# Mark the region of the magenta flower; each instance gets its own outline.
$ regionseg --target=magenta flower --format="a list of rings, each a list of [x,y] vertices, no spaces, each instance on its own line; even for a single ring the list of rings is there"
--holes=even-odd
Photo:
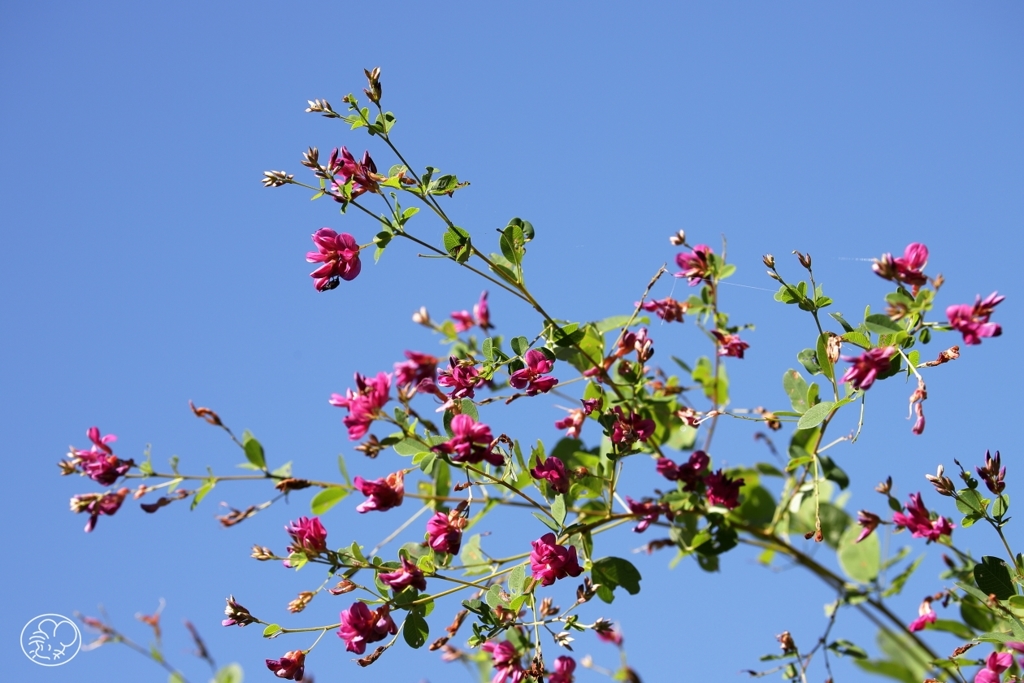
[[[715,336],[717,343],[717,355],[730,357],[743,358],[745,349],[749,348],[749,344],[741,340],[738,335],[726,333],[716,329],[711,332]]]
[[[225,610],[225,614],[228,618],[222,621],[222,626],[231,626],[236,625],[243,627],[256,621],[247,609],[236,601],[233,596],[229,596]]]
[[[548,678],[548,683],[573,683],[574,679],[573,673],[576,667],[576,662],[570,656],[559,656],[555,661],[553,669]]]
[[[627,496],[626,501],[632,514],[641,518],[639,524],[634,528],[634,532],[641,533],[647,529],[652,523],[657,522],[661,514],[665,514],[667,518],[671,520],[674,516],[670,508],[667,504],[661,504],[653,502],[637,502]]]
[[[986,451],[984,467],[976,467],[976,471],[985,483],[987,487],[993,494],[1001,495],[1005,488],[1005,482],[1006,468],[1001,466],[1001,457],[999,451],[992,457],[989,451]]]
[[[423,571],[419,569],[417,565],[409,561],[404,557],[400,557],[402,567],[392,572],[378,574],[381,581],[387,585],[398,591],[402,590],[410,585],[421,591],[425,590],[426,586],[426,582]]]
[[[739,505],[738,496],[741,488],[745,482],[744,478],[733,479],[724,474],[721,469],[705,477],[706,493],[709,505],[734,509]]]
[[[999,683],[1001,680],[1001,675],[1013,665],[1013,658],[1011,653],[1007,652],[1000,653],[996,652],[992,652],[986,660],[986,666],[977,673],[974,679],[974,683]]]
[[[71,497],[70,508],[73,513],[89,512],[90,518],[84,528],[87,533],[94,529],[100,515],[112,516],[117,512],[126,497],[130,492],[129,488],[124,487],[115,492],[82,494]]]
[[[328,169],[336,178],[332,183],[332,188],[338,195],[342,195],[342,186],[352,180],[351,197],[353,199],[368,191],[372,193],[379,193],[378,181],[386,179],[377,174],[377,169],[367,150],[359,163],[345,146],[340,149],[335,148],[332,152],[329,162]],[[337,197],[335,201],[344,201]]]
[[[428,545],[437,552],[451,554],[457,554],[460,550],[462,533],[461,528],[453,524],[449,516],[442,512],[438,512],[427,522]]]
[[[873,263],[872,270],[877,274],[887,280],[893,280],[916,287],[926,284],[927,276],[922,272],[927,262],[929,253],[927,247],[920,243],[911,243],[906,248],[902,257],[893,258],[891,254],[887,253]]]
[[[558,457],[550,457],[542,463],[530,470],[532,476],[536,479],[547,479],[552,489],[557,493],[564,494],[569,490],[570,483],[567,471],[563,462]]]
[[[952,328],[962,332],[965,344],[970,345],[980,344],[982,338],[1001,336],[1001,325],[990,322],[990,317],[995,306],[1002,302],[1006,298],[994,292],[983,300],[976,296],[976,302],[973,306],[963,305],[952,305],[947,308],[946,313]]]
[[[601,621],[595,629],[596,634],[599,640],[621,647],[624,641],[621,631],[614,628],[609,621]]]
[[[292,538],[292,545],[287,548],[288,553],[303,553],[312,558],[327,551],[326,538],[327,532],[318,517],[309,518],[301,517],[296,521],[292,522],[285,528]]]
[[[881,522],[880,516],[865,510],[859,510],[857,523],[863,527],[857,538],[855,539],[855,543],[859,543],[870,535],[877,527]]]
[[[449,441],[434,446],[432,450],[451,455],[451,461],[475,464],[484,461],[496,466],[504,465],[504,458],[500,453],[492,449],[493,436],[490,427],[482,423],[476,422],[470,415],[460,414],[452,418],[450,426],[453,436]]]
[[[494,327],[491,323],[488,303],[487,298],[488,294],[486,290],[482,292],[478,303],[473,306],[473,315],[476,323],[485,333]]]
[[[400,470],[389,475],[385,478],[369,481],[364,480],[360,476],[356,476],[353,481],[354,486],[367,496],[367,500],[357,506],[356,510],[362,514],[372,510],[385,511],[402,504],[404,496],[404,471]]]
[[[539,393],[545,393],[551,390],[559,381],[555,378],[542,376],[546,373],[551,372],[554,363],[540,350],[531,349],[524,356],[526,367],[511,373],[509,382],[511,386],[517,389],[526,389],[527,396],[533,396]]]
[[[478,372],[471,361],[460,361],[452,355],[449,360],[449,369],[441,372],[437,377],[436,384],[443,387],[449,387],[453,389],[450,398],[454,399],[461,398],[473,398],[475,393],[474,387],[482,381]]]
[[[913,621],[908,626],[908,630],[912,632],[923,630],[927,624],[936,622],[937,615],[931,607],[932,597],[926,597],[919,607],[919,617]]]
[[[906,505],[906,514],[899,512],[893,513],[893,521],[897,527],[910,529],[913,537],[924,538],[930,541],[936,541],[941,535],[951,535],[952,529],[956,527],[946,518],[939,516],[933,521],[930,513],[924,505],[920,493],[911,494],[910,500]]]
[[[685,464],[679,465],[667,458],[658,458],[656,465],[656,471],[670,481],[682,481],[684,485],[684,491],[695,491],[703,481],[708,472],[708,467],[710,460],[706,453],[698,450],[693,452]]]
[[[553,426],[557,429],[566,429],[566,435],[572,438],[579,438],[584,420],[584,414],[582,409],[571,409],[566,417],[555,422]]]
[[[653,433],[656,425],[652,420],[643,418],[640,414],[630,412],[629,417],[625,416],[620,406],[616,406],[612,411],[616,415],[617,419],[612,428],[611,441],[627,448],[637,441],[646,441]]]
[[[336,393],[331,396],[329,403],[337,407],[347,407],[350,413],[343,419],[343,423],[347,427],[350,440],[357,440],[363,437],[367,432],[371,423],[379,416],[380,411],[390,398],[389,394],[391,375],[387,373],[379,373],[375,379],[369,379],[357,373],[355,375],[356,391],[347,388],[345,397]]]
[[[400,386],[414,386],[426,379],[434,380],[439,359],[431,355],[413,351],[405,351],[405,355],[408,360],[404,362],[394,364],[396,384]]]
[[[667,322],[672,322],[674,321],[683,322],[685,313],[688,309],[688,304],[669,297],[661,300],[652,300],[644,302],[636,302],[634,306],[638,306],[644,310],[655,313],[658,317]]]
[[[467,331],[473,327],[475,323],[473,316],[467,310],[451,312],[450,316],[454,322],[454,327],[456,332],[463,332]]]
[[[491,654],[495,673],[491,683],[502,683],[508,679],[513,683],[520,683],[525,680],[525,672],[522,667],[520,657],[512,643],[507,640],[499,643],[488,641],[482,645],[482,649]]]
[[[315,288],[319,291],[325,291],[336,288],[341,280],[350,281],[359,275],[361,268],[359,257],[360,247],[352,235],[345,233],[340,234],[329,228],[324,227],[312,234],[312,238],[319,251],[308,251],[306,258],[307,262],[323,264],[310,274],[314,279]]]
[[[340,613],[340,626],[338,634],[346,643],[346,650],[359,655],[364,654],[367,644],[377,642],[397,633],[397,627],[389,613],[389,606],[385,604],[376,609],[371,611],[365,603],[356,601],[349,609]]]
[[[851,382],[854,388],[860,390],[866,390],[870,388],[879,374],[885,372],[889,369],[891,359],[897,351],[895,347],[887,346],[868,350],[859,357],[842,356],[842,360],[853,363],[840,379],[840,383]]]
[[[303,681],[305,652],[299,650],[288,652],[278,660],[265,659],[266,665],[277,677],[290,680]]]
[[[711,272],[710,256],[713,252],[710,247],[703,245],[696,245],[691,253],[681,253],[676,255],[676,263],[682,270],[674,275],[678,278],[685,277],[689,279],[689,285],[694,286],[707,279]]]
[[[582,569],[578,563],[576,550],[574,546],[565,547],[557,544],[555,534],[547,533],[539,539],[532,542],[533,549],[530,555],[530,561],[534,579],[546,586],[553,584],[556,580],[568,576],[577,577],[582,573]]]
[[[113,434],[100,437],[100,430],[95,426],[87,429],[87,435],[93,444],[90,450],[86,451],[73,448],[68,455],[75,464],[80,467],[85,474],[98,483],[105,486],[112,485],[135,464],[132,460],[123,461],[116,457],[108,444],[116,441],[117,437]]]

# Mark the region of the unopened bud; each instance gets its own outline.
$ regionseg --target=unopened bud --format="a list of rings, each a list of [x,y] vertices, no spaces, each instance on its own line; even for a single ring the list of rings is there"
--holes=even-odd
[[[422,325],[428,326],[432,323],[428,312],[425,307],[422,307],[412,315],[412,322]]]
[[[236,602],[233,596],[229,596],[226,600],[227,604],[225,610],[226,619],[222,621],[222,625],[227,626],[237,625],[243,627],[256,621],[256,620],[245,607]]]
[[[670,236],[669,239],[670,243],[675,246],[680,246],[685,245],[686,241],[686,235],[684,230],[679,230],[678,232]]]
[[[279,187],[294,182],[294,175],[290,175],[283,171],[272,171],[274,170],[264,172],[262,182],[265,187]]]
[[[255,559],[262,561],[274,560],[275,556],[271,549],[257,545],[254,545],[252,549],[251,556]]]
[[[794,250],[793,253],[797,256],[798,260],[803,267],[809,270],[811,269],[811,258],[810,254],[802,254],[801,252]]]
[[[765,254],[762,258],[764,264],[767,268],[771,269],[775,269],[775,260],[773,255],[769,254]]]
[[[364,92],[371,101],[376,104],[380,101],[382,90],[379,80],[380,68],[376,67],[371,71],[363,69],[368,81],[368,88],[364,89]]]
[[[297,597],[288,604],[287,608],[289,612],[298,613],[304,610],[305,608],[314,597],[315,593],[311,591],[304,591],[299,593]]]
[[[788,653],[796,651],[795,643],[789,631],[785,631],[775,637],[778,641],[783,652]]]
[[[878,484],[875,488],[876,492],[885,495],[889,495],[891,490],[892,482],[892,478],[890,475],[885,481]]]
[[[356,584],[346,579],[340,581],[335,587],[327,590],[333,595],[341,595],[352,591],[357,588]]]
[[[768,276],[777,281],[781,282],[781,278],[775,273],[770,270],[766,272]]]

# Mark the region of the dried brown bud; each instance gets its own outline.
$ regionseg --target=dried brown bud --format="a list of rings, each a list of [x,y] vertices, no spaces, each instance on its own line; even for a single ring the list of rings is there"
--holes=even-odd
[[[254,545],[252,549],[251,556],[255,559],[262,561],[266,561],[276,559],[275,555],[271,549],[257,545]]]
[[[890,493],[892,485],[892,478],[890,475],[885,481],[878,484],[875,488],[876,492],[888,496]]]
[[[205,420],[210,424],[216,426],[223,426],[223,424],[217,413],[210,409],[205,407],[196,407],[190,399],[189,405],[195,416]]]
[[[553,606],[553,600],[550,596],[543,598],[539,611],[541,615],[547,617],[556,615],[561,610],[557,607]]]
[[[679,230],[678,232],[670,236],[669,239],[670,243],[674,246],[680,246],[685,245],[686,241],[686,235],[684,230]]]
[[[838,362],[843,342],[842,338],[834,333],[828,332],[828,338],[826,344],[826,355],[830,363],[834,365]]]
[[[953,346],[948,349],[941,351],[936,360],[926,362],[919,365],[919,367],[934,367],[959,358],[960,353],[959,346]]]
[[[944,475],[944,467],[940,464],[935,475],[925,475],[925,477],[934,487],[939,494],[945,496],[952,496],[955,491],[955,487],[951,479]]]
[[[341,595],[352,591],[357,588],[356,584],[346,579],[339,582],[335,587],[327,590],[333,595]]]
[[[311,591],[304,591],[299,593],[297,597],[288,604],[287,608],[289,612],[296,613],[303,611],[316,594]]]
[[[788,653],[796,651],[796,645],[789,631],[785,631],[775,637],[778,641],[783,652]]]
[[[58,466],[61,471],[61,475],[64,476],[73,474],[77,472],[77,463],[72,460],[62,460],[58,462]]]
[[[382,90],[379,80],[380,68],[376,67],[371,71],[363,69],[368,81],[368,88],[363,91],[371,101],[376,104],[380,101]]]
[[[379,646],[373,653],[363,658],[356,660],[360,667],[364,667],[368,666],[375,662],[382,655],[386,649],[384,646]]]
[[[592,599],[596,593],[596,588],[589,577],[585,577],[583,583],[577,589],[576,593],[577,599],[577,603],[585,603]]]
[[[931,281],[933,286],[937,293],[941,287],[944,283],[944,277],[941,273],[932,278]]]
[[[767,268],[771,269],[775,269],[775,260],[773,255],[769,254],[765,254],[762,258],[764,264]]]
[[[302,165],[308,168],[315,169],[320,167],[318,159],[318,148],[314,147],[309,147],[303,155]]]
[[[806,269],[810,270],[812,261],[810,254],[802,254],[801,252],[794,250],[792,253],[796,255],[800,264]]]
[[[256,505],[251,505],[244,511],[232,508],[231,512],[225,515],[217,516],[218,521],[225,527],[231,527],[258,513],[259,509]]]
[[[275,171],[270,171],[264,172],[262,182],[265,187],[278,187],[295,182],[294,181],[294,175],[290,175],[283,171]]]
[[[376,436],[371,434],[365,441],[354,449],[361,452],[369,458],[375,458],[386,447],[381,444]]]
[[[314,485],[311,482],[307,480],[290,477],[279,481],[275,484],[275,488],[283,493],[287,493],[291,491],[304,489]]]
[[[951,658],[956,658],[960,656],[972,648],[977,644],[975,643],[968,643],[956,648],[951,655]]]
[[[773,431],[778,431],[782,427],[781,422],[774,413],[762,407],[757,407],[753,411],[762,417],[769,429]]]

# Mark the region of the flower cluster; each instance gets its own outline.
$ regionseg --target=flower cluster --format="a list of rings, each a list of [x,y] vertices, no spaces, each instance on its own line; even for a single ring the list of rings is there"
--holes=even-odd
[[[678,278],[687,277],[690,286],[694,286],[707,279],[711,273],[711,248],[705,245],[696,245],[690,253],[681,253],[676,255],[676,263],[682,270],[674,275]]]
[[[367,192],[376,193],[380,192],[378,183],[386,178],[378,174],[376,166],[368,152],[364,152],[362,159],[357,162],[352,154],[344,147],[333,150],[329,160],[328,171],[336,177],[331,184],[335,194],[335,199],[340,202],[344,201],[343,186],[351,182],[351,200]]]
[[[318,250],[307,252],[306,262],[322,264],[310,274],[314,279],[314,284],[317,291],[326,291],[336,288],[341,280],[350,281],[359,275],[361,268],[359,256],[360,247],[352,235],[345,233],[340,234],[325,226],[312,234],[312,239]]]
[[[68,455],[71,461],[69,467],[72,472],[75,467],[80,468],[88,477],[100,484],[106,486],[112,485],[135,464],[132,460],[122,461],[114,454],[109,444],[115,442],[117,438],[113,433],[101,437],[99,429],[94,426],[87,430],[87,435],[92,443],[91,448],[87,451],[72,447]]]
[[[925,538],[931,541],[935,541],[942,535],[951,535],[954,526],[947,518],[940,516],[933,520],[930,513],[923,503],[920,492],[911,495],[910,500],[906,505],[906,512],[894,512],[893,521],[898,528],[905,528],[911,531],[912,536],[918,538]]]
[[[565,429],[568,437],[575,438],[579,438],[585,417],[601,406],[601,399],[582,399],[583,408],[570,409],[568,416],[554,423],[555,428],[560,429]]]
[[[545,393],[551,390],[559,381],[555,378],[543,375],[552,371],[554,361],[548,358],[546,354],[536,349],[530,349],[524,356],[525,367],[511,373],[509,382],[512,387],[518,389],[526,389],[527,396],[533,396],[539,393]]]
[[[964,344],[973,345],[981,344],[981,338],[999,337],[1002,333],[1001,325],[990,322],[993,309],[1006,298],[994,292],[983,300],[978,296],[974,305],[970,306],[963,304],[950,306],[945,310],[950,326],[963,334]]]
[[[721,331],[716,329],[712,331],[717,343],[717,355],[722,356],[735,357],[740,359],[744,358],[744,350],[749,348],[749,344],[740,339],[738,335]]]
[[[378,575],[381,581],[385,584],[398,591],[402,590],[408,586],[412,586],[420,591],[426,590],[426,580],[423,572],[416,564],[411,562],[404,557],[400,557],[401,567],[392,572],[383,572]]]
[[[497,467],[505,463],[502,454],[492,448],[493,437],[490,427],[482,423],[477,423],[471,415],[461,414],[453,417],[450,426],[453,435],[451,439],[433,447],[433,451],[451,455],[452,461],[473,464],[485,461]]]
[[[356,373],[355,376],[356,390],[347,389],[345,397],[336,393],[332,394],[329,403],[334,406],[348,408],[349,414],[341,421],[348,428],[349,440],[357,440],[363,437],[367,432],[371,423],[378,417],[380,411],[390,398],[391,374],[380,372],[373,380]]]
[[[720,469],[712,473],[709,469],[710,459],[706,453],[698,450],[693,452],[686,463],[679,465],[667,458],[659,458],[656,463],[656,471],[670,481],[680,481],[683,485],[683,490],[690,492],[703,489],[709,505],[734,509],[739,506],[739,493],[746,480],[742,478],[733,478],[727,475]]]
[[[654,432],[656,426],[653,420],[647,419],[634,412],[626,415],[620,406],[615,406],[612,411],[616,419],[612,427],[611,439],[613,443],[628,448],[638,441],[646,442]]]
[[[843,360],[854,364],[846,371],[840,379],[841,383],[850,382],[856,390],[867,390],[872,386],[878,375],[888,371],[892,357],[896,354],[897,348],[890,346],[870,349],[858,357],[843,356]]]
[[[302,553],[310,557],[314,557],[326,552],[327,548],[326,541],[327,532],[318,517],[309,518],[301,517],[285,527],[292,539],[292,544],[286,549],[290,553]]]
[[[386,604],[382,605],[375,610],[370,610],[365,603],[357,601],[348,609],[340,613],[340,627],[337,635],[346,642],[346,649],[350,652],[361,655],[365,653],[367,644],[378,642],[397,633],[397,627],[390,615],[390,607]]]
[[[477,304],[473,306],[472,313],[464,310],[450,313],[453,320],[456,332],[464,332],[469,330],[475,326],[479,326],[485,333],[494,328],[491,322],[489,308],[487,300],[488,295],[487,291],[483,291]]]
[[[549,457],[544,462],[539,464],[530,470],[531,475],[536,479],[542,479],[547,480],[552,490],[560,494],[564,494],[568,492],[570,483],[568,473],[565,465],[558,457]]]
[[[463,521],[456,512],[449,514],[438,512],[427,522],[427,542],[430,548],[439,553],[458,554],[461,544]]]
[[[439,359],[431,355],[413,351],[405,351],[406,361],[394,364],[395,378],[396,385],[400,387],[410,386],[415,387],[422,381],[435,379]]]
[[[650,501],[638,502],[627,496],[625,499],[630,511],[630,513],[640,518],[640,521],[634,529],[635,533],[641,533],[647,529],[651,524],[657,522],[662,513],[670,520],[674,519],[674,515],[668,504],[651,502]]]
[[[927,283],[928,278],[923,272],[929,255],[927,247],[920,243],[911,243],[905,249],[903,256],[894,258],[890,253],[886,253],[879,259],[874,261],[872,268],[874,272],[885,279],[918,287]]]
[[[520,683],[526,680],[526,674],[521,664],[521,658],[514,645],[508,640],[497,642],[492,640],[483,644],[482,649],[491,655],[495,673],[491,683],[502,683],[508,679],[512,683]]]
[[[660,318],[666,322],[684,322],[684,315],[689,307],[686,302],[680,302],[670,297],[659,300],[652,300],[644,302],[636,302],[635,305],[646,311],[655,313]]]
[[[266,666],[279,678],[299,681],[303,681],[305,652],[298,650],[288,652],[278,660],[266,659]]]
[[[124,487],[118,490],[105,493],[92,493],[73,496],[70,502],[70,508],[72,512],[77,513],[87,512],[91,517],[84,528],[86,532],[91,532],[94,528],[100,515],[113,516],[121,506],[126,496],[130,493],[130,489]]]

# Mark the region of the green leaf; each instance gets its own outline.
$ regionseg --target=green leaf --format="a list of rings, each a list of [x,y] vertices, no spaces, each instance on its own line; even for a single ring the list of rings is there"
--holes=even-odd
[[[610,603],[614,600],[613,591],[620,586],[632,595],[637,594],[640,590],[641,573],[631,563],[624,559],[615,557],[605,557],[594,562],[591,570],[593,583],[600,584],[598,595],[605,603]]]
[[[266,466],[265,458],[263,446],[258,442],[249,430],[244,430],[242,439],[244,450],[248,461],[260,469],[266,471]]]
[[[275,623],[267,625],[263,631],[263,638],[272,638],[276,636],[281,630],[281,626]]]
[[[429,451],[429,449],[416,439],[408,438],[395,443],[393,447],[396,452],[397,453],[402,456],[411,456]]]
[[[829,401],[822,401],[822,402],[808,409],[799,420],[797,425],[797,429],[809,429],[815,427],[823,422],[835,404]]]
[[[907,581],[924,559],[924,554],[912,562],[898,575],[891,580],[891,585],[882,594],[883,597],[889,597],[900,593]]]
[[[892,320],[885,314],[871,314],[866,317],[864,323],[868,330],[877,334],[892,334],[904,331],[902,326]]]
[[[553,531],[557,533],[560,532],[560,526],[553,521],[549,516],[536,512],[532,512],[533,516],[535,517]]]
[[[995,556],[984,556],[981,562],[974,567],[974,575],[977,586],[984,594],[994,594],[999,600],[1005,600],[1016,594],[1010,571],[1007,563]]]
[[[791,369],[786,371],[783,378],[783,386],[786,393],[790,399],[794,411],[802,415],[809,407],[806,402],[807,390],[807,383],[798,371]]]
[[[231,663],[218,670],[215,675],[214,683],[243,683],[244,679],[244,675],[242,667],[236,663]]]
[[[551,507],[552,515],[560,526],[563,525],[567,514],[566,509],[565,499],[564,495],[557,495],[554,500]]]
[[[827,344],[829,337],[829,333],[823,333],[819,335],[816,347],[816,356],[823,375],[829,380],[833,379],[834,375],[833,365],[829,360],[827,354]]]
[[[1008,510],[1009,506],[1009,496],[1004,493],[997,497],[994,501],[992,507],[992,516],[998,518],[1004,516]]]
[[[350,489],[338,486],[334,486],[324,489],[317,493],[310,502],[311,508],[312,515],[322,515],[346,497],[350,493]]]
[[[812,349],[804,349],[798,354],[797,359],[801,364],[811,375],[820,374],[822,370],[818,362],[816,352]]]
[[[970,640],[974,638],[974,631],[966,625],[958,621],[945,619],[938,619],[930,625],[928,629],[951,633],[964,640]]]
[[[921,679],[915,676],[913,672],[902,664],[896,662],[879,660],[867,660],[855,659],[854,662],[859,668],[867,672],[877,674],[900,681],[903,683],[919,683]]]
[[[840,656],[850,656],[857,659],[866,659],[868,656],[865,650],[851,642],[843,639],[839,639],[829,644],[827,648]]]
[[[526,583],[526,576],[525,565],[520,564],[513,568],[509,575],[508,582],[509,591],[514,595],[518,595],[522,593]]]
[[[427,641],[429,634],[429,627],[425,619],[420,615],[414,612],[410,612],[405,621],[403,628],[403,636],[407,644],[412,648],[417,649],[423,646]]]
[[[518,356],[523,356],[529,349],[529,343],[526,337],[522,336],[518,336],[513,338],[510,342],[511,347],[514,353]]]
[[[195,492],[190,508],[190,510],[194,510],[197,506],[215,486],[216,481],[212,479],[205,481],[203,485]]]
[[[187,683],[183,677],[180,673],[176,672],[172,672],[168,678],[168,683]],[[162,660],[157,659],[158,662]]]
[[[838,322],[839,322],[845,331],[846,332],[850,332],[854,330],[853,326],[848,323],[843,317],[841,313],[837,312],[829,313],[829,315]]]
[[[984,512],[986,510],[988,503],[976,489],[962,489],[957,492],[958,496],[955,502],[957,509],[965,515],[970,515]]]
[[[856,525],[852,525],[841,535],[837,557],[840,565],[846,575],[852,579],[864,584],[870,583],[877,576],[880,569],[880,547],[877,535],[873,533],[859,543],[854,542],[862,529]]]
[[[864,335],[859,332],[853,331],[852,330],[841,336],[843,341],[857,346],[867,350],[872,347],[870,340]]]

